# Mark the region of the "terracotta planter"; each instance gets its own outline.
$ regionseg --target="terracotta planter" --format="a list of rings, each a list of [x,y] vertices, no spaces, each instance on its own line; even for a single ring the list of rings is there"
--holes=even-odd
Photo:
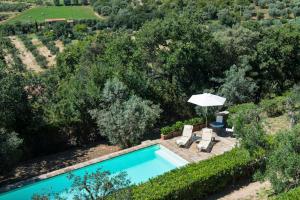
[[[176,137],[180,136],[182,135],[182,131],[176,131],[172,132],[167,135],[162,135],[161,133],[161,139],[164,140],[170,139]],[[207,125],[204,124],[197,124],[193,126],[193,132],[198,131],[199,131]]]
[[[197,124],[193,126],[193,132],[198,131],[199,131],[207,125],[204,124]]]

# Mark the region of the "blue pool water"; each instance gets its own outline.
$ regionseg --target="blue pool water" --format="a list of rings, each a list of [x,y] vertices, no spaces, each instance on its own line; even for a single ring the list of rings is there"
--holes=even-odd
[[[73,175],[82,176],[86,173],[90,173],[94,172],[98,169],[109,171],[113,174],[123,171],[127,173],[128,177],[132,183],[139,183],[147,181],[151,178],[159,175],[178,167],[185,166],[188,162],[166,148],[160,145],[155,145],[145,148],[110,159],[75,170],[71,171]],[[57,193],[66,194],[66,191],[72,186],[72,181],[67,178],[68,173],[66,173],[28,185],[22,187],[5,193],[0,194],[0,200],[30,200],[34,194]],[[71,197],[72,193],[67,195]]]

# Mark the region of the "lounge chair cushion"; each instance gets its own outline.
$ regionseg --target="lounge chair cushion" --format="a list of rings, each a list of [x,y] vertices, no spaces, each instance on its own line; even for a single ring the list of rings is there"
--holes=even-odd
[[[210,148],[211,142],[212,141],[209,141],[201,140],[199,144],[196,146],[200,149],[198,150],[208,150],[209,146]]]
[[[193,132],[192,134],[193,126],[191,125],[185,125],[183,131],[182,136],[180,138],[176,140],[177,145],[182,146],[186,146],[190,144],[192,140]]]

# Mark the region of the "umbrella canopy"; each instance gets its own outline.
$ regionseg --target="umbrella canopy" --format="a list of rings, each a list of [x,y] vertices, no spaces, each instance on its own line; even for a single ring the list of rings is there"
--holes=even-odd
[[[226,100],[227,99],[216,95],[215,95],[208,93],[202,93],[204,94],[192,95],[191,98],[187,101],[190,103],[196,104],[196,105],[204,107],[211,106],[220,106],[224,104]]]
[[[190,103],[196,104],[196,105],[204,107],[213,106],[220,106],[224,104],[226,100],[227,99],[216,95],[215,95],[208,93],[202,93],[204,94],[192,95],[188,101]],[[206,117],[206,127],[207,125],[207,116]],[[206,113],[207,115],[207,110],[206,109]]]

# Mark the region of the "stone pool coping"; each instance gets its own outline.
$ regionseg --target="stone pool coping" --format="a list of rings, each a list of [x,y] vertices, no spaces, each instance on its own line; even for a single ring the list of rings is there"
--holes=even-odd
[[[141,144],[133,147],[122,150],[106,155],[96,158],[83,162],[63,168],[50,172],[37,176],[31,178],[12,184],[10,184],[6,186],[0,188],[0,195],[11,190],[17,189],[22,187],[39,181],[57,176],[78,169],[100,162],[116,157],[138,150],[155,145],[159,144],[160,145],[159,141],[146,141]]]

